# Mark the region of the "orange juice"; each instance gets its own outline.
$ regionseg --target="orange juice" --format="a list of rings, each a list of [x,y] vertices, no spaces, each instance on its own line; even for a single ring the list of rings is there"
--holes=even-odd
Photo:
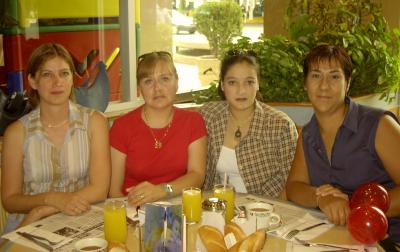
[[[198,188],[191,187],[183,190],[182,194],[182,198],[183,210],[186,217],[187,223],[195,223],[200,221],[201,219],[201,212],[202,208],[201,203],[201,190]]]
[[[231,221],[234,216],[234,209],[235,195],[234,191],[233,186],[229,185],[224,185],[220,184],[214,186],[214,197],[216,197],[222,200],[225,200],[226,202],[225,216],[225,220],[228,224]]]
[[[125,205],[123,201],[115,200],[110,200],[105,203],[104,212],[104,232],[105,238],[108,242],[117,241],[123,243],[125,243],[127,236],[127,231],[126,212]]]

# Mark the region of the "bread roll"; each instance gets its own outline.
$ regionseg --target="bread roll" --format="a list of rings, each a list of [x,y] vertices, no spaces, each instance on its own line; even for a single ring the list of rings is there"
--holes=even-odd
[[[222,243],[212,240],[207,243],[206,248],[208,252],[227,252],[227,248],[226,248],[225,244],[220,244]]]
[[[229,252],[258,252],[262,250],[264,246],[266,236],[265,231],[260,230],[252,234],[243,240],[238,242],[232,247],[227,251]]]
[[[246,238],[246,235],[239,225],[235,223],[229,223],[225,225],[224,229],[224,233],[225,237],[228,233],[233,233],[237,242],[238,242]]]
[[[266,234],[265,231],[259,230],[252,234],[253,235],[255,236],[255,240],[253,246],[252,252],[257,252],[262,250],[264,246],[266,238]]]
[[[217,252],[222,251],[226,252],[227,250],[222,233],[216,228],[208,225],[203,225],[198,229],[198,233],[202,241],[208,252]]]
[[[238,248],[238,252],[252,252],[253,246],[254,243],[256,238],[253,233],[245,239],[243,240]]]
[[[242,241],[244,240],[240,241],[235,244],[235,245],[230,248],[229,248],[228,252],[237,252],[239,251],[239,247],[240,247],[242,242],[244,242]]]

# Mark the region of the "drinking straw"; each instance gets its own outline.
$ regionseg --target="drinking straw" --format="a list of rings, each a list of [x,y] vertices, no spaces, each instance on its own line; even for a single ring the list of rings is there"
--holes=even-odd
[[[227,179],[227,174],[228,173],[224,172],[224,178],[223,182],[224,190],[226,189],[227,181],[228,177]]]
[[[187,229],[186,228],[186,218],[185,214],[182,214],[182,228],[183,226],[182,235],[182,252],[186,252],[187,251],[186,236]]]
[[[166,242],[167,238],[167,233],[168,229],[167,224],[167,210],[165,206],[164,209],[164,220],[163,235],[163,248],[165,248],[167,241]]]

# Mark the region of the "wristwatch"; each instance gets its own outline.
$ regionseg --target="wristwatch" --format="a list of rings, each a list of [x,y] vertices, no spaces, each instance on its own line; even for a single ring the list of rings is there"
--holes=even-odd
[[[166,183],[166,184],[163,185],[164,189],[164,191],[165,191],[167,195],[166,197],[169,198],[173,196],[173,188],[171,184]]]

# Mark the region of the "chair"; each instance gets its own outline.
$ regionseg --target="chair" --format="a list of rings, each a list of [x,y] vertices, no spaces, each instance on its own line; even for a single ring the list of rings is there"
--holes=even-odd
[[[8,213],[5,211],[1,203],[0,205],[0,234],[3,234],[4,229],[6,224],[7,218]],[[1,180],[1,168],[0,170],[0,182]],[[1,201],[1,196],[0,199]],[[1,150],[1,146],[0,148]]]

